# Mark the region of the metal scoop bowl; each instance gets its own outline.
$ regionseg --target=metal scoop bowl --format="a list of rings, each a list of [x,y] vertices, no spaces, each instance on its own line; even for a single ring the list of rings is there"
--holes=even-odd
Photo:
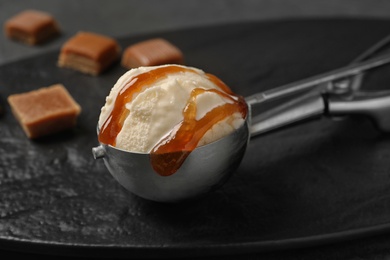
[[[169,176],[162,176],[156,173],[151,164],[148,154],[133,153],[119,149],[109,145],[102,144],[92,149],[95,158],[103,158],[105,164],[109,171],[117,181],[129,191],[143,198],[155,201],[164,202],[175,202],[200,196],[218,188],[224,183],[239,165],[244,155],[249,136],[249,129],[246,122],[236,131],[229,135],[215,142],[197,148],[188,156],[183,164],[178,171]]]
[[[96,159],[103,158],[105,164],[112,176],[124,187],[131,192],[145,199],[162,202],[176,202],[194,198],[201,196],[220,187],[239,166],[251,137],[306,119],[325,115],[332,116],[346,115],[355,113],[364,114],[372,118],[381,131],[390,131],[390,92],[377,94],[353,93],[349,95],[335,91],[334,93],[324,86],[347,80],[347,85],[352,86],[352,78],[370,69],[386,64],[390,62],[390,53],[374,59],[352,65],[301,81],[283,86],[245,98],[249,108],[248,117],[243,125],[233,133],[217,141],[197,148],[189,155],[184,163],[177,172],[169,176],[161,176],[156,173],[150,163],[149,154],[140,154],[121,150],[109,145],[101,144],[91,150]],[[252,118],[251,111],[252,106],[301,92],[305,93],[290,102]]]

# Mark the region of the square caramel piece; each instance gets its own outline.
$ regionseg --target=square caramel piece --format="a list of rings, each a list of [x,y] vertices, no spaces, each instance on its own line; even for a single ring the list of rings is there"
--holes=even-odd
[[[156,38],[137,43],[126,48],[122,56],[121,65],[128,69],[134,68],[142,66],[152,66],[168,64],[183,64],[183,55],[180,49],[175,46],[166,40],[161,38]]]
[[[28,137],[32,139],[66,130],[75,126],[77,118],[81,111],[80,107],[71,96],[62,84],[57,84],[49,87],[45,87],[28,92],[10,95],[8,98],[8,102],[10,105],[13,113]]]
[[[88,32],[79,32],[65,43],[64,44],[61,49],[58,61],[58,66],[77,70],[83,73],[96,76],[100,74],[116,61],[120,56],[121,49],[118,43],[112,38],[99,34]]]
[[[13,40],[19,41],[29,45],[35,45],[43,43],[51,39],[60,34],[60,30],[58,25],[55,19],[49,14],[45,12],[33,10],[26,10],[14,16],[7,20],[4,26],[5,33],[7,37]]]

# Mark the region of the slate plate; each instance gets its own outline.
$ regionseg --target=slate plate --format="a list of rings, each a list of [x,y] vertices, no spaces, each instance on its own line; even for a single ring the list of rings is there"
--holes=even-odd
[[[223,188],[200,200],[181,204],[163,204],[146,201],[127,192],[111,177],[101,161],[92,159],[91,148],[97,145],[95,130],[100,108],[111,87],[125,70],[117,65],[99,77],[91,77],[74,71],[56,68],[57,52],[50,52],[44,55],[0,66],[0,94],[5,111],[0,120],[0,249],[80,256],[154,257],[197,256],[242,253],[297,247],[303,247],[355,238],[390,231],[390,136],[378,132],[366,118],[351,118],[335,122],[325,118],[286,129],[251,140],[246,156],[236,173]],[[233,24],[120,39],[122,47],[152,37],[164,37],[180,47],[185,55],[187,65],[201,68],[222,78],[236,92],[245,96],[346,65],[359,54],[390,32],[390,21],[356,20],[306,20]],[[54,84],[63,83],[81,106],[83,111],[74,130],[33,141],[26,138],[5,101],[8,95]],[[365,89],[373,90],[389,88],[390,74],[385,67],[370,74],[366,79]]]

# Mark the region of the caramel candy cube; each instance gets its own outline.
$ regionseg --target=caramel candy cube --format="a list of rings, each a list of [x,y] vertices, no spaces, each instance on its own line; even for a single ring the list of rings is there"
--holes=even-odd
[[[44,42],[60,34],[60,30],[58,25],[55,19],[49,14],[41,11],[31,10],[26,10],[16,15],[11,18],[5,23],[4,28],[6,36],[11,39],[19,41],[25,43],[29,45],[36,45]]]
[[[183,55],[180,49],[164,39],[156,38],[137,43],[126,48],[122,56],[121,62],[122,66],[129,69],[138,67],[143,66],[152,66],[168,64],[183,64]]]
[[[74,127],[76,124],[77,117],[81,111],[80,107],[74,100],[64,86],[60,84],[49,86],[28,92],[10,95],[8,98],[8,102],[10,105],[13,113],[28,137],[32,139],[51,134]]]
[[[119,58],[121,49],[118,43],[113,39],[109,37],[89,32],[80,32],[63,44],[59,57],[58,64],[60,67],[69,68],[88,74],[94,75],[94,76],[98,75],[108,68],[115,61]]]

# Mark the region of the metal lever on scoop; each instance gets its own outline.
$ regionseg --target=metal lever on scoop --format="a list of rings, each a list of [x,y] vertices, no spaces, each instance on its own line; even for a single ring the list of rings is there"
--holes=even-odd
[[[358,75],[358,74],[363,72],[390,63],[390,52],[388,54],[362,62],[346,66],[346,67],[338,69],[306,79],[296,82],[285,85],[260,93],[255,94],[250,96],[246,98],[246,102],[251,106],[259,104],[294,94],[305,91],[313,89],[324,83],[337,81],[338,80],[352,76]]]
[[[250,106],[256,105],[305,90],[310,89],[314,89],[302,96],[252,118],[250,133],[251,137],[294,123],[307,119],[320,116],[326,113],[338,115],[361,113],[371,116],[382,130],[387,131],[385,115],[381,111],[388,111],[387,106],[388,99],[380,99],[381,107],[374,107],[371,102],[376,102],[379,97],[373,94],[367,95],[357,95],[356,100],[352,95],[351,100],[343,99],[343,92],[339,95],[333,94],[330,100],[326,99],[330,95],[323,95],[315,88],[326,83],[333,83],[346,78],[356,75],[365,71],[385,64],[390,62],[389,58],[390,53],[367,61],[352,65],[301,81],[293,83],[261,93],[250,96],[246,100]],[[363,98],[365,102],[361,101]]]
[[[351,62],[351,64],[356,64],[354,63],[360,62],[367,59],[382,50],[386,49],[390,42],[390,35],[388,35],[382,39],[378,42],[362,53]],[[357,91],[360,87],[364,77],[364,73],[360,73],[360,74],[354,76],[349,83],[350,83],[348,89],[344,89],[344,90],[336,88],[334,88],[335,84],[331,84],[330,87],[329,92],[330,92],[334,93],[335,91],[340,93],[344,91],[344,93],[349,92],[352,94]]]

